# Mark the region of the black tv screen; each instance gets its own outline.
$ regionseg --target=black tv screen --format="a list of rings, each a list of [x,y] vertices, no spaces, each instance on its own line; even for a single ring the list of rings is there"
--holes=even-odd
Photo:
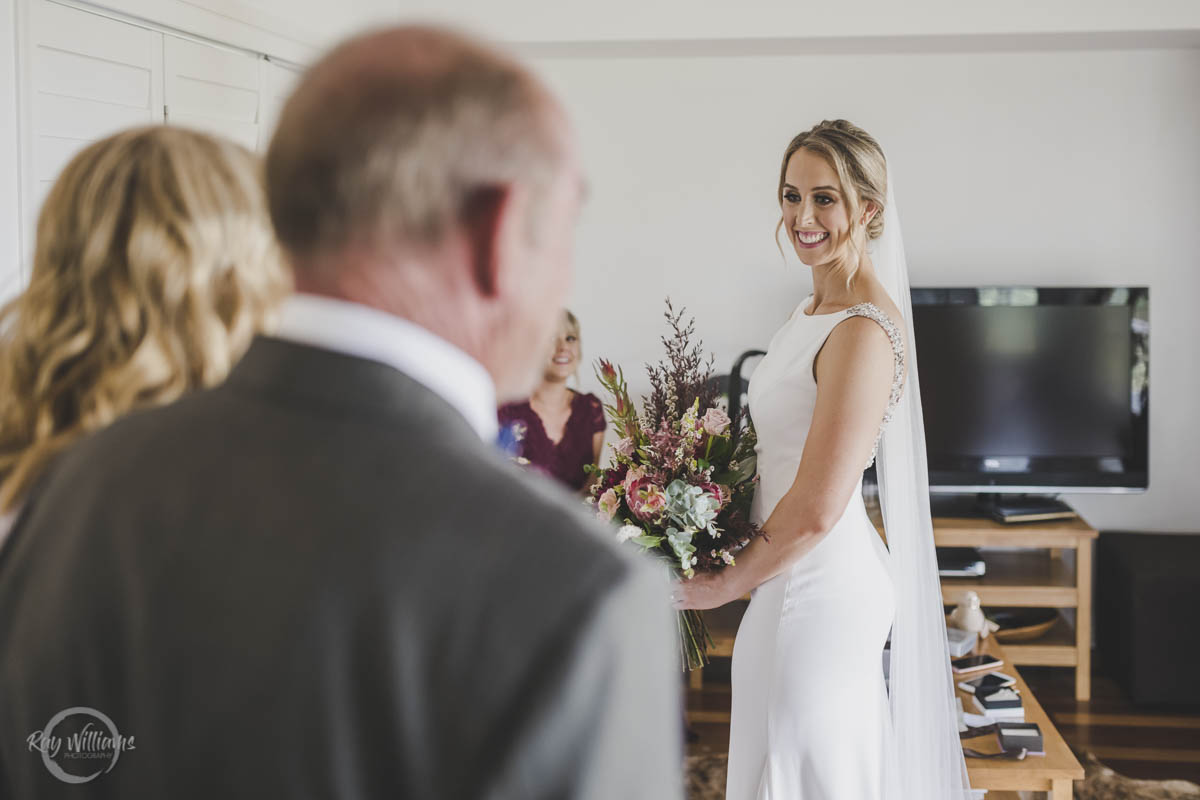
[[[912,297],[916,357],[923,404],[931,490],[945,492],[1136,491],[1148,487],[1148,410],[1149,299],[1146,287],[1089,288],[981,287],[977,288],[913,288]]]

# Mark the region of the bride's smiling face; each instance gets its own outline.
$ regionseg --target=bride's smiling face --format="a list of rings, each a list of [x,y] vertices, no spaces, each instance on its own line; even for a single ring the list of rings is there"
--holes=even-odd
[[[836,172],[830,164],[821,156],[802,148],[792,155],[786,168],[782,197],[783,229],[789,233],[793,247],[801,261],[810,267],[830,262],[850,234],[850,225],[845,195]]]

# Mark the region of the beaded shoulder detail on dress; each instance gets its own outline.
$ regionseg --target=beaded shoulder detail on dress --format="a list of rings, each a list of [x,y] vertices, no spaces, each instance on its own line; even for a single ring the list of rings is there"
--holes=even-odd
[[[892,420],[894,412],[902,396],[905,378],[905,352],[903,338],[899,328],[883,311],[870,302],[856,305],[843,312],[846,317],[859,316],[870,318],[882,327],[890,341],[894,356],[894,364],[893,381],[887,408],[879,429],[871,455],[864,469],[868,468],[874,463],[885,428]]]

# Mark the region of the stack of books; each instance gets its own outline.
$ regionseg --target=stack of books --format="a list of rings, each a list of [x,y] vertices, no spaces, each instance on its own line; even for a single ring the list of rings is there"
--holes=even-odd
[[[1024,710],[1021,696],[1015,686],[1001,686],[988,688],[980,688],[975,691],[973,701],[983,714],[996,721],[1024,721]]]
[[[1078,515],[1070,506],[1053,497],[1032,495],[1007,496],[993,495],[991,500],[982,504],[983,508],[999,523],[1010,523],[1057,520],[1074,518]]]

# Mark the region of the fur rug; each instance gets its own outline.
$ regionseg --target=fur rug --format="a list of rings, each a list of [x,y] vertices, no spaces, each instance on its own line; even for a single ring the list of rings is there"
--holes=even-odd
[[[686,760],[686,800],[723,800],[725,791],[727,756],[723,754],[707,754],[703,755],[688,756]]]
[[[1085,781],[1075,783],[1075,800],[1179,800],[1200,798],[1200,786],[1187,781],[1177,780],[1161,781],[1132,779],[1120,775],[1100,762],[1090,752],[1084,760]]]
[[[1179,780],[1162,781],[1130,779],[1118,774],[1089,754],[1085,757],[1085,780],[1075,782],[1075,800],[1200,800],[1200,787],[1193,783]],[[699,755],[687,757],[687,800],[723,800],[726,768],[726,755]]]

